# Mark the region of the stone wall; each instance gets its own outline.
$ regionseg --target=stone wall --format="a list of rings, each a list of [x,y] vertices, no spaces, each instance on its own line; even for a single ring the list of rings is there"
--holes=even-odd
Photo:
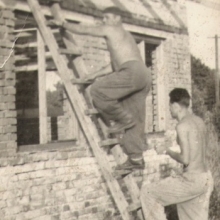
[[[14,20],[15,22],[13,10],[12,6],[16,1],[5,1],[5,5],[0,7],[0,155],[5,155],[14,153],[16,150],[16,142],[17,138],[16,131],[16,127],[17,119],[16,121],[15,100],[15,92],[16,94],[15,85],[15,70],[14,66],[13,45],[15,38],[13,34]]]
[[[61,145],[60,148],[51,152],[46,149],[42,152],[19,152],[15,155],[7,158],[0,158],[0,211],[1,219],[8,220],[85,220],[103,220],[107,219],[120,220],[117,209],[114,205],[113,201],[95,158],[92,155],[87,146],[82,146],[78,147],[74,146],[63,149]],[[169,175],[169,166],[175,166],[174,162],[166,156],[157,156],[155,150],[150,150],[145,153],[146,169],[141,173],[133,173],[140,186],[143,180],[148,182],[155,181],[162,177]],[[154,135],[149,140],[150,143],[164,143],[164,135]],[[113,167],[115,165],[112,156],[108,156]],[[124,188],[122,180],[119,184]]]

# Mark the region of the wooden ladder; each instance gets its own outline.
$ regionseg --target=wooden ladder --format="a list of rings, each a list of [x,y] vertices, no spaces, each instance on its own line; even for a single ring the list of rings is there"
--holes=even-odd
[[[78,86],[72,84],[71,80],[76,78],[74,76],[82,77],[89,73],[81,56],[79,56],[80,52],[71,33],[65,31],[63,40],[67,49],[61,50],[58,45],[55,37],[51,29],[47,24],[47,21],[37,0],[27,0],[27,1],[37,23],[41,34],[52,55],[52,57],[65,87],[66,92],[74,113],[78,120],[85,136],[92,149],[104,177],[123,220],[133,220],[130,212],[137,208],[140,208],[139,195],[139,188],[131,173],[123,177],[125,183],[132,200],[132,204],[129,205],[116,178],[113,174],[113,170],[111,165],[108,160],[107,155],[100,145],[114,145],[111,151],[117,163],[120,164],[123,157],[122,151],[116,139],[102,141],[100,134],[97,129],[97,125],[88,114],[92,112],[88,110],[88,104],[85,92]],[[61,13],[61,9],[58,0],[52,0],[51,13],[54,18],[59,21],[64,21]],[[66,55],[70,54],[75,55],[75,58],[71,61],[74,66],[74,71],[68,67],[68,60]],[[143,220],[142,212],[140,209],[137,213],[140,220]],[[100,123],[98,119],[94,121]],[[93,109],[92,113],[95,113]]]

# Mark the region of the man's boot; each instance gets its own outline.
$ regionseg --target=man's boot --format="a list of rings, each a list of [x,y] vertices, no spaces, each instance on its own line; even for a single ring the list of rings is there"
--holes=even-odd
[[[126,162],[122,164],[116,166],[115,169],[116,170],[129,170],[144,169],[145,167],[145,163],[143,158],[142,158],[139,160],[133,160],[130,158],[128,158]]]
[[[113,126],[109,127],[108,132],[111,133],[118,133],[131,128],[131,127],[135,126],[135,123],[132,116],[130,114],[126,113],[125,115],[124,113],[124,116],[118,119]]]

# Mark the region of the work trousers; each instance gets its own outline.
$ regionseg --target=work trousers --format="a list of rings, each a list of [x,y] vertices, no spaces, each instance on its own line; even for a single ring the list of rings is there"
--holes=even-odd
[[[146,67],[143,62],[139,61],[128,61],[121,66],[118,71],[110,74],[95,81],[92,85],[90,90],[94,105],[104,118],[108,120],[118,121],[128,113],[132,115],[136,125],[130,129],[126,130],[126,131],[121,140],[121,144],[125,153],[131,157],[137,157],[142,155],[143,151],[147,149],[145,137],[144,133],[145,123],[145,104],[147,95],[150,90],[151,84],[151,76],[150,72]]]
[[[179,220],[208,220],[209,201],[211,193],[213,189],[213,181],[211,173],[207,172],[208,173],[184,173],[181,175],[172,176],[164,179],[156,183],[143,185],[141,191],[141,198],[142,208],[144,215],[145,219],[154,220],[165,220],[167,219],[164,212],[164,207],[173,204],[177,204],[177,209]]]

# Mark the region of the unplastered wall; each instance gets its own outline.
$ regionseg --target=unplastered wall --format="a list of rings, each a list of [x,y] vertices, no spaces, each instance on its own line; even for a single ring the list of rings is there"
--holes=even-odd
[[[74,146],[63,149],[62,144],[58,150],[38,152],[20,152],[13,156],[0,159],[0,211],[1,219],[6,220],[100,220],[108,219],[117,220],[121,219],[113,201],[106,183],[100,171],[100,169],[88,146]],[[171,160],[166,156],[158,156],[154,150],[148,150],[144,155],[145,157],[146,167],[143,172],[137,172],[133,173],[140,187],[144,181],[149,182],[156,181],[161,178],[170,174],[170,166],[176,166],[175,162]],[[149,136],[148,141],[151,145],[164,143],[164,136],[160,134]],[[109,156],[112,166],[115,166],[112,156]],[[123,179],[120,183],[124,191],[126,190],[123,184]],[[126,194],[128,199],[129,195]]]
[[[15,37],[13,34],[15,20],[13,10],[14,1],[8,0],[10,1],[1,1],[0,8],[0,156],[2,155],[13,154],[16,150],[17,145],[16,144],[17,136],[16,131],[16,127],[17,119],[16,121],[15,98],[15,92],[16,94],[15,85],[15,76],[14,59],[13,50],[12,50]]]
[[[164,96],[158,96],[158,106],[165,114],[165,130],[174,130],[176,123],[176,121],[172,119],[170,114],[169,107],[169,92],[175,88],[186,88],[191,95],[191,65],[190,61],[189,40],[189,36],[184,34],[173,34],[170,36],[161,44],[160,49],[163,55],[159,58],[162,59],[162,68],[158,71],[158,75],[162,76],[163,81],[162,81],[164,89]],[[161,86],[160,82],[157,86]]]
[[[168,45],[166,45],[166,49],[169,54],[167,58],[167,63],[169,68],[168,79],[168,86],[167,88],[169,93],[172,89],[173,89],[177,87],[180,88],[185,88],[191,95],[191,64],[190,57],[189,40],[189,36],[187,35],[173,35],[172,43],[172,47],[168,42]],[[168,123],[168,129],[173,129],[176,123],[175,121],[171,119],[171,116],[169,112],[167,118],[167,119],[173,123]],[[167,108],[168,109],[169,102],[168,101]]]

